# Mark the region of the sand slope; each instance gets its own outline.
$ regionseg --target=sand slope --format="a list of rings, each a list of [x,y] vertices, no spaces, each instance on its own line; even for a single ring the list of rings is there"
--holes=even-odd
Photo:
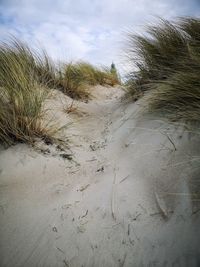
[[[200,249],[199,245],[200,233],[200,207],[197,194],[199,182],[199,154],[200,150],[198,134],[185,131],[180,126],[172,125],[158,118],[139,115],[144,102],[125,104],[120,100],[124,92],[119,88],[109,88],[99,87],[94,89],[95,98],[88,103],[79,103],[76,112],[67,114],[62,111],[71,100],[61,94],[55,93],[54,99],[49,102],[53,108],[52,115],[60,125],[68,125],[61,134],[68,137],[70,149],[63,151],[54,145],[48,145],[38,144],[46,154],[41,153],[25,145],[20,144],[0,152],[0,266],[27,266],[31,267],[40,266],[50,267],[61,266],[95,266],[99,267],[132,266],[200,266]],[[63,159],[63,153],[73,153],[73,160]]]

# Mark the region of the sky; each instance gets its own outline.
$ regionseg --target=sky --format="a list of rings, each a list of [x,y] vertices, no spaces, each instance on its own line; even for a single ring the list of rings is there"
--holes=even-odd
[[[49,55],[54,59],[60,61],[85,60],[94,64],[109,65],[114,61],[116,65],[121,67],[125,64],[124,57],[124,53],[126,49],[126,32],[130,30],[141,34],[144,30],[144,26],[155,21],[157,16],[167,19],[171,19],[182,16],[191,16],[200,17],[200,0],[0,0],[0,41],[7,40],[11,34],[25,41],[31,46],[41,46],[46,49]]]

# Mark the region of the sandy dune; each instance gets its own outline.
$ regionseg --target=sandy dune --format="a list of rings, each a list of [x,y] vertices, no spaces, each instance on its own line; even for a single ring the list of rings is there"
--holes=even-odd
[[[50,106],[54,108],[51,114],[60,125],[68,125],[61,134],[69,138],[69,149],[63,151],[58,146],[38,144],[42,149],[42,153],[21,143],[6,150],[2,149],[0,155],[0,266],[5,267],[34,266],[54,267],[59,266],[84,267],[166,266],[200,266],[200,206],[197,192],[199,183],[199,156],[200,150],[198,133],[187,131],[180,126],[173,125],[153,116],[141,115],[140,111],[145,103],[144,101],[134,103],[124,104],[121,98],[123,91],[119,88],[109,88],[99,87],[94,90],[95,98],[87,103],[75,103],[77,110],[68,114],[63,112],[63,108],[70,102],[69,98],[57,93],[54,101],[50,100]],[[62,155],[73,153],[73,160],[69,160]]]

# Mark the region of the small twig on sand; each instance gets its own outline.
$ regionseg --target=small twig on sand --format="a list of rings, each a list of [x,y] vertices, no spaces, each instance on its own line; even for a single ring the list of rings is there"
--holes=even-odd
[[[157,206],[158,206],[159,210],[160,211],[163,218],[166,219],[168,218],[168,213],[164,203],[163,200],[162,201],[156,192],[154,192],[155,197]]]
[[[119,261],[120,265],[118,266],[123,267],[124,266],[127,254],[128,253],[125,253],[122,261]]]
[[[130,234],[130,224],[128,224],[128,230],[127,233],[129,237]]]
[[[69,267],[69,265],[66,260],[63,260],[63,264],[64,263],[66,267]]]
[[[200,209],[198,209],[194,211],[193,210],[192,215],[193,215],[197,214],[200,210]]]
[[[97,169],[96,173],[97,172],[103,172],[104,170],[104,166],[100,167],[102,168]]]
[[[115,211],[115,192],[116,178],[116,170],[114,167],[114,176],[112,189],[111,204],[111,211],[113,219],[116,220]]]
[[[174,143],[167,133],[165,133],[161,132],[161,134],[165,135],[173,146],[174,147],[174,151],[177,151],[177,149]]]
[[[90,185],[90,184],[85,185],[87,186],[83,186],[78,190],[82,192],[87,189]]]
[[[61,249],[58,247],[56,247],[61,253],[65,254],[65,252]]]
[[[86,217],[88,213],[88,208],[86,212],[83,216],[80,217],[82,218]]]
[[[125,181],[130,175],[127,175],[126,177],[122,179],[119,183],[121,183]]]
[[[142,214],[141,213],[137,214],[132,220],[134,221],[138,220],[136,219]]]

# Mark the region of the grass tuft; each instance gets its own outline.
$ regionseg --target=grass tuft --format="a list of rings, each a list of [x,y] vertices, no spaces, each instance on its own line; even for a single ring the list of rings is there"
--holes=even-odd
[[[60,72],[60,82],[62,91],[69,96],[74,99],[88,99],[90,96],[89,87],[92,86],[99,85],[97,84],[104,85],[108,85],[113,86],[117,84],[119,84],[119,80],[117,76],[117,74],[113,74],[108,68],[98,68],[89,63],[81,61],[81,62],[65,64]]]
[[[48,96],[51,88],[59,89],[69,96],[74,99],[88,100],[90,96],[88,88],[97,84],[113,86],[118,83],[117,75],[112,73],[110,70],[97,68],[90,64],[85,62],[70,63],[65,65],[60,69],[56,66],[45,51],[37,52],[30,48],[24,43],[12,37],[10,41],[0,43],[0,142],[6,145],[10,145],[16,142],[25,142],[30,143],[34,141],[37,136],[44,140],[55,131],[52,126],[50,128],[50,122],[44,125],[44,103]]]
[[[200,39],[200,20],[195,18],[181,18],[175,24],[162,19],[158,25],[148,27],[145,35],[141,36],[130,33],[128,37],[129,43],[129,48],[128,53],[130,61],[138,68],[130,74],[127,82],[129,90],[133,95],[138,94],[142,95],[146,91],[150,91],[149,98],[149,108],[154,111],[158,110],[170,115],[174,119],[183,119],[189,121],[200,121]]]
[[[43,104],[48,94],[48,93],[45,87],[46,80],[43,80],[43,71],[39,75],[38,71],[41,67],[44,71],[46,67],[46,63],[40,55],[33,52],[30,49],[27,45],[13,38],[9,43],[0,43],[0,141],[6,145],[10,145],[17,141],[20,142],[32,142],[35,137],[43,137],[48,135],[48,130],[42,126]]]

